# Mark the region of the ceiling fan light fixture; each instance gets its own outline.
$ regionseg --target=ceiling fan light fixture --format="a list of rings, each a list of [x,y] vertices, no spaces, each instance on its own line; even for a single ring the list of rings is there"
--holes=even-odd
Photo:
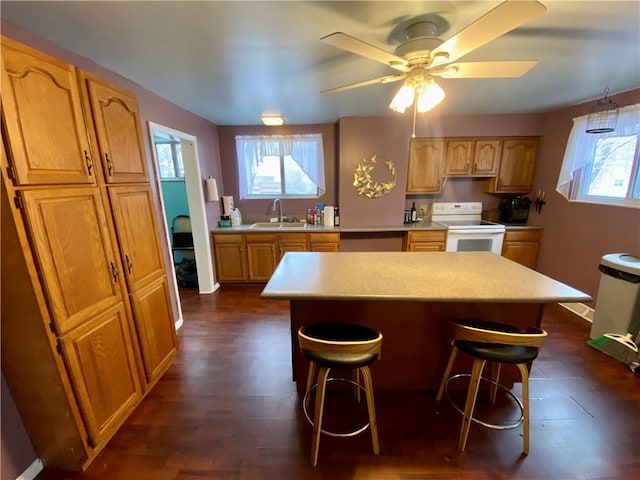
[[[390,109],[399,113],[404,113],[407,108],[413,104],[415,96],[415,91],[413,85],[407,80],[395,95],[391,102],[389,106]]]
[[[445,97],[445,92],[433,79],[429,79],[426,83],[422,84],[417,91],[417,111],[421,113],[431,110],[441,102]]]
[[[262,115],[261,118],[262,123],[267,126],[280,126],[284,124],[284,118],[280,115]]]

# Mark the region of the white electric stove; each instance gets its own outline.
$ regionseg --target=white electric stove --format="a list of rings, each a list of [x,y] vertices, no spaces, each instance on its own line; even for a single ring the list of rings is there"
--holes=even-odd
[[[502,224],[482,220],[482,202],[447,202],[445,203],[434,203],[432,211],[432,221],[447,227],[447,236],[446,251],[490,251],[499,255],[501,254],[505,228]]]

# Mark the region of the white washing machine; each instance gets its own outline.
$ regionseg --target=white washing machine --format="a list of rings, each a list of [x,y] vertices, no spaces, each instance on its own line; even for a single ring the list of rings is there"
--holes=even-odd
[[[627,334],[631,328],[636,329],[640,328],[640,257],[623,253],[611,253],[603,256],[598,269],[602,272],[599,285],[593,323],[590,334],[592,339],[600,337],[606,333]]]

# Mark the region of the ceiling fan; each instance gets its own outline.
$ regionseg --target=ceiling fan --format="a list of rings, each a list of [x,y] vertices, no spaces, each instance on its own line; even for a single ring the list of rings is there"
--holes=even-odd
[[[474,21],[452,37],[444,41],[437,36],[438,22],[430,20],[428,16],[409,25],[404,32],[404,40],[390,53],[342,32],[336,32],[321,38],[322,42],[387,65],[401,73],[381,77],[325,90],[321,93],[332,93],[374,84],[383,84],[405,80],[403,85],[390,104],[390,109],[403,113],[416,99],[416,108],[418,112],[428,111],[442,101],[445,95],[441,87],[434,81],[434,77],[451,78],[514,78],[522,76],[538,63],[534,60],[467,62],[452,63],[469,53],[540,15],[545,13],[546,7],[537,1],[506,0]]]

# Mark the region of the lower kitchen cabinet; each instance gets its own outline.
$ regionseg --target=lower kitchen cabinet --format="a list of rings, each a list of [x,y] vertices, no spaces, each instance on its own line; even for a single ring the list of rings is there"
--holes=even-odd
[[[263,283],[269,280],[278,263],[287,252],[301,251],[330,252],[339,251],[339,232],[314,233],[290,232],[283,234],[268,233],[246,234],[212,234],[215,257],[217,281],[221,283],[239,283],[258,282]]]
[[[403,239],[403,251],[420,252],[430,252],[445,251],[447,230],[424,230],[422,231],[410,231],[406,233]]]
[[[240,234],[213,234],[214,250],[217,280],[220,282],[243,282],[247,280],[247,263],[245,249],[244,235]]]
[[[140,399],[142,394],[137,372],[130,331],[124,304],[112,308],[61,337],[60,342],[76,397],[88,432],[90,445],[97,446],[107,441],[126,418]]]
[[[264,282],[268,281],[276,267],[278,262],[276,256],[276,246],[277,236],[274,234],[245,234],[247,261],[247,280],[251,282]]]
[[[278,260],[281,260],[284,255],[288,252],[304,252],[309,250],[307,234],[303,233],[291,233],[289,234],[280,234],[278,240]]]
[[[309,235],[309,247],[310,251],[315,252],[335,252],[339,251],[339,233],[314,233]]]
[[[543,231],[542,229],[523,229],[511,230],[507,229],[504,238],[502,252],[502,256],[528,267],[532,269],[536,269],[538,253]]]
[[[142,360],[146,386],[153,385],[167,369],[177,354],[177,343],[169,290],[167,277],[164,275],[140,289],[130,295],[134,321],[138,338],[141,348]]]

